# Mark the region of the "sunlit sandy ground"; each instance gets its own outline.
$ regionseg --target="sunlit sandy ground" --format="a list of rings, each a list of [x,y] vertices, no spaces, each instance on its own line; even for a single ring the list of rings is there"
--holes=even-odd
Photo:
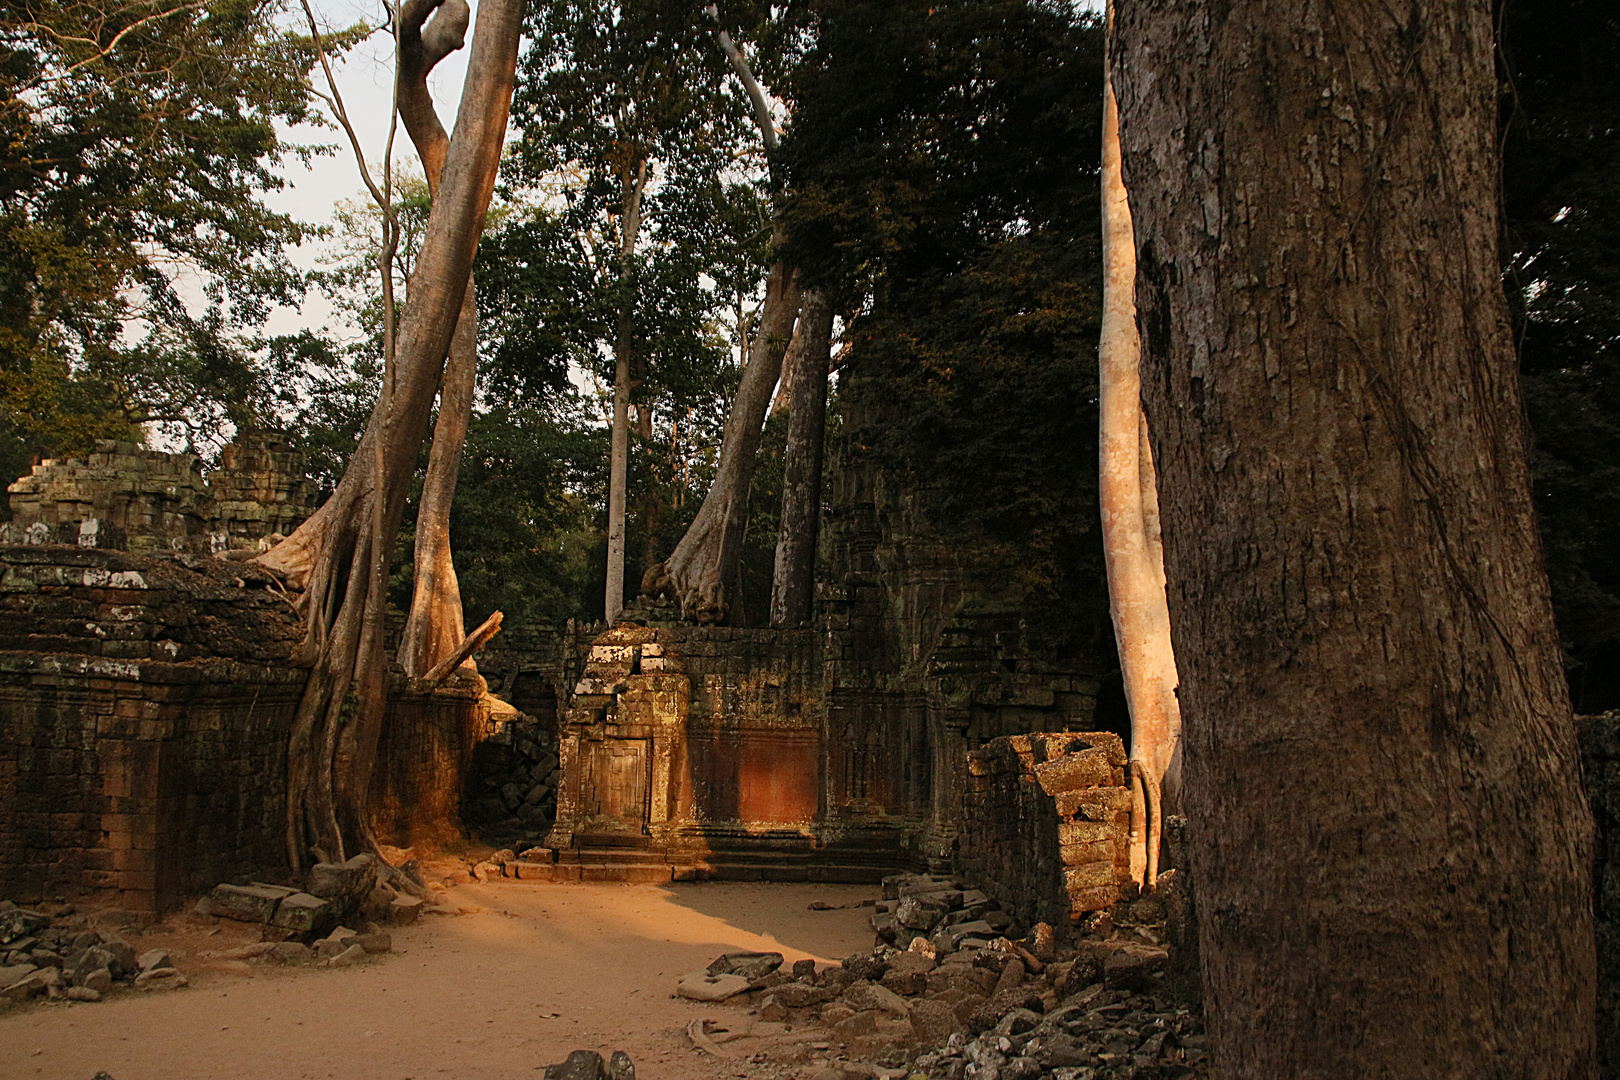
[[[0,1011],[0,1077],[88,1080],[103,1069],[116,1080],[284,1080],[332,1077],[344,1080],[533,1079],[573,1049],[627,1050],[641,1080],[708,1080],[715,1077],[787,1077],[803,1072],[776,1052],[770,1062],[750,1063],[746,1056],[765,1045],[750,1039],[727,1045],[741,1056],[721,1062],[692,1050],[683,1030],[693,1018],[745,1021],[746,1006],[698,1004],[671,996],[677,979],[725,951],[756,948],[830,963],[872,945],[868,908],[808,911],[811,901],[850,905],[878,894],[877,886],[708,884],[670,886],[469,884],[450,891],[451,902],[480,909],[458,917],[426,916],[420,925],[393,930],[394,952],[349,969],[282,968],[201,958],[198,954],[257,940],[257,929],[222,921],[218,927],[190,916],[170,918],[168,931],[131,939],[138,951],[158,944],[170,949],[191,985],[173,992],[122,993],[101,1004],[43,1003]]]

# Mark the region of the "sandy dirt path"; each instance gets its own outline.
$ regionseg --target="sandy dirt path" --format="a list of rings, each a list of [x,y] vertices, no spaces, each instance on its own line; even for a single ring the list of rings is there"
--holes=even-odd
[[[103,1069],[117,1080],[438,1080],[523,1080],[578,1048],[629,1051],[641,1080],[711,1080],[718,1077],[775,1078],[809,1074],[811,1068],[782,1061],[715,1060],[691,1049],[683,1030],[693,1018],[744,1021],[746,1006],[698,1004],[671,996],[677,978],[725,951],[756,949],[830,962],[870,947],[869,907],[811,912],[810,901],[849,905],[878,894],[876,886],[712,883],[665,887],[610,885],[468,885],[452,890],[451,901],[481,909],[458,917],[426,916],[419,925],[393,930],[394,951],[355,968],[328,970],[207,961],[196,953],[257,939],[248,928],[222,921],[220,931],[204,939],[205,925],[190,916],[172,920],[175,929],[130,939],[139,951],[157,944],[170,948],[192,985],[172,992],[122,993],[101,1004],[42,1002],[0,1012],[0,1079],[89,1080]],[[730,1046],[746,1055],[755,1039]]]

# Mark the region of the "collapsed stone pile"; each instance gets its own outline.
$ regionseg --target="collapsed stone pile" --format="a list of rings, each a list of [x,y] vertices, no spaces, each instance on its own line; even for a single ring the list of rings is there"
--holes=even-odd
[[[695,1000],[723,1001],[744,995],[762,1020],[828,1028],[826,1062],[813,1080],[849,1080],[879,1076],[961,1080],[1169,1080],[1205,1074],[1201,1019],[1175,1001],[1165,978],[1170,955],[1161,945],[1167,903],[1160,896],[1134,896],[1085,921],[1085,937],[1060,950],[1052,927],[1040,923],[1026,933],[982,894],[948,879],[926,875],[898,875],[885,879],[885,899],[871,918],[881,938],[875,949],[818,972],[813,961],[801,960],[785,971],[778,953],[730,953],[680,980],[676,993]],[[1171,874],[1166,892],[1177,888]]]
[[[425,905],[420,898],[400,893],[383,881],[377,858],[365,852],[342,863],[317,863],[307,872],[304,890],[260,882],[218,885],[197,903],[195,913],[262,925],[288,939],[312,941],[330,936],[344,918],[356,917],[380,923],[408,924],[415,921]],[[408,862],[401,870],[410,876],[414,867]]]
[[[119,982],[144,990],[168,989],[186,985],[188,980],[174,966],[166,949],[151,949],[139,955],[124,937],[109,929],[92,929],[83,918],[75,918],[71,906],[56,904],[54,914],[19,907],[9,901],[0,901],[0,1001],[21,1001],[41,995],[51,998],[97,1003]]]
[[[530,717],[505,723],[496,736],[480,744],[475,761],[475,776],[466,816],[490,843],[519,850],[541,845],[556,816],[557,792],[562,779],[555,734]]]

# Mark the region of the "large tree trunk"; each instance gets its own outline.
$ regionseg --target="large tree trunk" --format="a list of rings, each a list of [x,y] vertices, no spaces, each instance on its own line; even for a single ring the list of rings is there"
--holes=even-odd
[[[783,494],[771,598],[771,626],[798,626],[809,620],[813,602],[815,559],[819,527],[827,382],[833,314],[825,294],[812,288],[802,293],[799,322],[782,381],[792,386],[784,469]]]
[[[1133,807],[1130,852],[1131,874],[1149,886],[1156,880],[1164,803],[1179,803],[1179,762],[1180,712],[1176,696],[1177,676],[1166,596],[1155,478],[1145,416],[1141,410],[1140,349],[1134,301],[1135,252],[1130,211],[1121,175],[1117,106],[1106,69],[1102,163],[1104,297],[1099,355],[1099,485],[1102,529],[1111,611],[1131,725]]]
[[[1591,828],[1527,482],[1527,437],[1496,254],[1496,99],[1489,0],[1390,5],[1366,0],[1137,0],[1121,5],[1111,52],[1138,255],[1136,299],[1143,336],[1142,384],[1161,478],[1172,625],[1182,678],[1186,792],[1215,1074],[1227,1078],[1588,1078],[1594,1075],[1594,955],[1589,863]]]
[[[466,636],[462,602],[452,556],[449,520],[476,387],[477,314],[473,280],[469,277],[439,392],[439,408],[416,523],[412,604],[405,623],[398,656],[406,675],[421,677],[456,651]],[[433,106],[426,79],[433,68],[447,53],[461,48],[470,17],[467,0],[413,0],[400,8],[396,100],[404,125],[420,157],[431,195],[437,192],[449,138]],[[430,11],[434,20],[423,29]]]
[[[726,585],[736,577],[752,476],[763,428],[797,316],[799,301],[796,273],[779,259],[770,267],[758,332],[750,347],[740,384],[726,421],[715,479],[691,525],[665,564],[650,569],[644,579],[644,589],[672,593],[680,604],[683,615],[703,623],[723,622],[731,608],[726,597]],[[743,55],[725,30],[715,34],[749,97],[768,157],[778,146],[769,106]],[[779,223],[773,227],[773,244],[779,249],[784,237]],[[704,10],[716,18],[713,5]]]
[[[627,492],[629,415],[631,384],[631,354],[633,335],[633,262],[640,225],[641,205],[647,174],[647,162],[643,160],[633,181],[626,175],[623,180],[623,200],[620,221],[620,291],[615,360],[613,408],[610,433],[610,469],[605,596],[605,620],[611,624],[616,620],[624,605],[625,525]]]
[[[307,656],[313,668],[291,732],[288,754],[288,841],[290,861],[297,867],[311,855],[332,860],[373,845],[367,801],[385,702],[383,645],[386,575],[386,551],[373,560],[373,538],[395,536],[461,305],[500,159],[515,69],[523,0],[483,0],[478,9],[477,28],[454,136],[450,143],[400,325],[393,386],[386,388],[372,423],[329,504],[259,561],[306,583]],[[373,529],[373,500],[381,500],[382,529]]]

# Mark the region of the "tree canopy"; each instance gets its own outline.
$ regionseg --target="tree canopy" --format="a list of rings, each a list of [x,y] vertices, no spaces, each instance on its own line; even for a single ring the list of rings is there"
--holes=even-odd
[[[296,300],[303,291],[285,249],[309,234],[308,226],[266,208],[261,196],[282,186],[275,167],[289,150],[276,128],[314,120],[307,70],[313,58],[306,41],[277,27],[278,0],[143,0],[111,6],[94,0],[9,0],[0,17],[0,379],[0,456],[13,472],[37,455],[77,450],[99,435],[140,439],[140,424],[167,425],[183,439],[218,434],[222,425],[274,414],[271,385],[242,332],[255,328],[271,303]]]

